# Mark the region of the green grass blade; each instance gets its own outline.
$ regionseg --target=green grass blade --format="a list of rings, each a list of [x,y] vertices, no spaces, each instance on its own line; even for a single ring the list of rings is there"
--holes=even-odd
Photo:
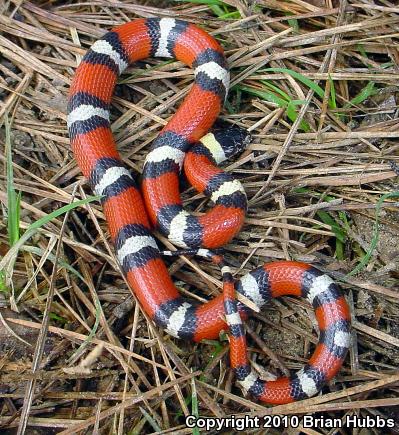
[[[295,33],[299,33],[299,23],[297,19],[293,18],[289,19],[288,18],[288,23],[292,28]],[[289,12],[285,12],[286,17],[287,16],[291,16],[295,14],[290,12]]]
[[[339,260],[344,260],[344,243],[342,243],[337,237],[336,242],[335,253],[335,257]]]
[[[348,108],[351,106],[355,106],[360,104],[371,96],[376,94],[377,90],[375,90],[375,83],[372,81],[370,81],[356,96],[343,106],[345,107],[343,108]]]
[[[162,429],[155,420],[143,407],[139,406],[139,408],[143,415],[145,419],[150,425],[154,430],[157,433],[161,433],[162,431]]]
[[[363,44],[358,44],[357,47],[362,57],[367,60],[369,59],[367,53],[364,48]],[[372,64],[365,61],[363,61],[364,65],[368,68],[371,69],[374,67],[371,65]]]
[[[58,322],[64,324],[68,323],[68,320],[56,314],[51,312],[49,315],[50,319]]]
[[[178,410],[180,411],[177,411],[174,417],[174,419],[176,422],[184,415],[182,410]],[[184,398],[184,401],[187,406],[189,406],[191,404],[192,400],[192,395],[189,396]]]
[[[18,240],[11,248],[0,262],[0,271],[4,271],[7,266],[7,273],[5,274],[7,278],[12,276],[12,267],[13,261],[17,257],[19,250],[37,231],[41,227],[56,217],[57,217],[68,211],[80,206],[96,200],[100,198],[100,196],[90,196],[85,199],[77,201],[62,207],[47,215],[42,218],[31,224]]]
[[[346,233],[329,213],[322,210],[317,212],[318,217],[322,220],[322,222],[330,226],[332,231],[334,234],[336,239],[335,242],[335,257],[339,260],[344,260],[344,246],[346,239]]]
[[[330,85],[330,106],[332,109],[336,109],[337,108],[336,99],[336,92],[334,82],[330,74],[328,74],[328,78]]]
[[[317,84],[305,76],[293,70],[286,68],[268,68],[260,70],[263,72],[277,72],[284,73],[288,74],[297,80],[301,82],[309,88],[313,90],[321,99],[324,98],[324,90]]]
[[[278,94],[284,99],[288,102],[289,101],[291,101],[291,97],[285,92],[279,88],[268,81],[266,80],[261,80],[260,82],[273,91]]]
[[[299,24],[297,19],[290,19],[289,18],[288,23],[292,28],[294,32],[295,33],[299,33]]]
[[[280,107],[286,107],[287,105],[287,101],[275,95],[274,93],[244,85],[239,85],[234,88],[238,88],[242,91],[244,91],[252,95],[257,96],[261,98],[266,101],[273,103],[279,106]]]
[[[97,200],[101,199],[101,196],[88,196],[86,199],[75,201],[62,207],[43,217],[38,220],[30,225],[27,230],[28,231],[37,229],[48,223],[53,219],[78,207]]]
[[[9,290],[6,284],[6,277],[4,271],[0,270],[0,292],[8,294]]]
[[[337,239],[344,243],[346,239],[346,234],[341,228],[339,225],[329,213],[322,210],[318,210],[317,214],[322,221],[324,223],[330,226],[332,231]]]
[[[241,17],[241,16],[240,12],[236,11],[231,11],[233,12],[229,12],[222,15],[218,15],[218,18],[223,19],[240,19]]]
[[[220,18],[221,17],[225,15],[227,13],[218,5],[211,5],[209,6],[212,11],[216,16]]]
[[[376,208],[375,219],[373,231],[373,236],[370,245],[369,249],[356,267],[350,272],[345,276],[348,277],[353,276],[359,272],[364,269],[364,268],[368,263],[373,253],[377,246],[379,238],[379,220],[382,203],[387,199],[399,197],[399,190],[394,192],[388,193],[382,196],[377,203]]]
[[[294,100],[292,100],[288,103],[287,108],[287,115],[289,119],[293,122],[295,122],[298,116],[295,106]],[[299,125],[299,129],[305,132],[311,131],[310,130],[310,126],[305,120],[301,120],[300,124]],[[295,101],[299,101],[301,100],[297,100]]]
[[[7,222],[8,238],[10,246],[14,246],[20,237],[20,209],[21,193],[17,193],[14,187],[14,179],[12,155],[11,136],[11,129],[7,114],[4,118],[5,122],[5,141],[6,149],[7,181],[7,212],[8,210]]]
[[[191,399],[192,408],[191,406],[192,411],[191,411],[194,416],[198,418],[199,417],[199,413],[198,400],[195,382],[194,378],[192,378],[191,381],[191,388],[192,390]],[[192,433],[194,435],[200,435],[199,429],[197,427],[193,428]]]
[[[297,113],[294,105],[302,104],[302,100],[291,100],[287,94],[280,90],[280,95],[284,95],[284,98],[281,98],[272,92],[243,85],[238,85],[233,88],[239,89],[248,93],[259,97],[266,101],[273,103],[282,108],[285,108],[287,112],[287,116],[293,123],[297,118]],[[302,120],[300,124],[299,129],[306,132],[310,130],[310,126],[306,121]],[[268,83],[269,88],[275,86]]]

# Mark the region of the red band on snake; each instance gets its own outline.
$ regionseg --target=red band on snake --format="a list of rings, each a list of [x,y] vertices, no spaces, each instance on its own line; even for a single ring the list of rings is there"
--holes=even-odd
[[[327,275],[304,263],[282,261],[264,265],[234,282],[230,278],[230,271],[222,269],[226,293],[200,306],[182,297],[170,277],[151,230],[154,225],[180,247],[191,249],[216,248],[229,242],[242,227],[246,206],[246,196],[241,184],[214,166],[226,150],[212,138],[208,147],[199,145],[186,159],[185,166],[187,177],[215,202],[215,208],[198,218],[183,210],[179,192],[179,174],[187,151],[209,131],[219,114],[228,91],[229,74],[222,48],[212,37],[196,26],[180,20],[151,18],[138,20],[116,27],[95,43],[84,57],[77,70],[71,86],[68,108],[68,126],[72,147],[79,166],[96,194],[101,195],[105,215],[118,260],[130,285],[146,313],[161,327],[173,336],[196,341],[218,338],[220,331],[230,329],[231,365],[244,389],[254,397],[269,403],[287,403],[314,395],[339,371],[350,343],[350,313],[342,293]],[[118,153],[110,127],[110,105],[117,78],[130,63],[148,57],[162,57],[175,58],[194,68],[195,82],[188,95],[155,141],[144,166],[142,193]],[[313,305],[320,330],[319,342],[312,357],[303,369],[289,378],[262,382],[248,364],[244,335],[239,312],[246,310],[235,302],[235,290],[247,297],[260,308],[272,298],[289,295],[305,298]]]

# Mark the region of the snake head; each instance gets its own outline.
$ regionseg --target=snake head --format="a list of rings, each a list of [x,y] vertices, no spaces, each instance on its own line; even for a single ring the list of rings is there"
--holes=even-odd
[[[215,138],[223,149],[226,159],[228,159],[241,152],[245,149],[252,139],[251,135],[248,130],[242,128],[235,125],[229,125],[228,127],[221,129],[217,129],[213,131],[214,136]]]

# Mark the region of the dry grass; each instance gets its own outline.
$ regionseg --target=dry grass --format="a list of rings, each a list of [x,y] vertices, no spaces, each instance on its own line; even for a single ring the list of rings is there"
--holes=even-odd
[[[194,390],[201,416],[296,414],[310,413],[344,419],[346,415],[381,416],[398,419],[399,277],[398,203],[392,194],[398,190],[398,42],[399,10],[394,1],[382,0],[267,0],[224,0],[224,6],[176,2],[98,0],[78,2],[4,0],[0,5],[0,128],[1,152],[0,198],[3,214],[0,233],[0,303],[0,351],[0,433],[22,433],[27,424],[39,433],[188,433],[183,416],[193,412],[189,399]],[[262,263],[284,258],[311,262],[340,280],[353,310],[353,342],[343,370],[321,395],[294,405],[265,407],[245,399],[233,381],[227,363],[227,341],[193,344],[174,340],[155,328],[138,306],[117,266],[100,205],[94,201],[55,217],[33,231],[31,226],[57,209],[90,194],[71,153],[66,127],[66,94],[76,66],[90,44],[111,27],[137,17],[175,16],[201,25],[222,42],[229,58],[234,86],[222,119],[251,129],[255,139],[248,149],[229,168],[243,182],[251,204],[244,230],[226,250],[239,276]],[[140,171],[148,147],[189,89],[193,72],[178,62],[151,61],[132,66],[122,78],[113,105],[113,129],[121,152],[132,169]],[[308,358],[317,340],[313,311],[303,301],[287,298],[276,301],[249,322],[251,357],[266,377],[298,369]],[[169,268],[184,293],[201,301],[220,292],[219,274],[211,265],[184,258],[174,260]],[[202,213],[207,201],[189,189],[185,194],[186,205]],[[7,179],[6,141],[11,144],[15,192]],[[286,434],[334,434],[332,429],[287,428]],[[31,231],[18,247],[18,202],[15,191],[22,192],[20,207],[20,233]],[[6,227],[8,215],[15,226]],[[266,433],[282,433],[281,427]],[[10,122],[10,141],[5,132]]]

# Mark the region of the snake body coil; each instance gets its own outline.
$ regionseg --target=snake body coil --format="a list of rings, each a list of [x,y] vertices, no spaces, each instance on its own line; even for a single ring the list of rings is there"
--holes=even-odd
[[[78,68],[71,87],[68,107],[68,125],[71,143],[77,162],[96,194],[101,195],[105,215],[118,260],[130,284],[146,313],[172,336],[197,341],[217,338],[221,330],[226,328],[226,317],[230,328],[231,364],[242,386],[255,397],[269,403],[287,403],[314,395],[337,373],[342,364],[349,345],[350,331],[350,314],[343,295],[327,275],[304,263],[283,261],[267,264],[249,273],[231,285],[230,296],[234,299],[234,289],[250,299],[260,308],[272,298],[287,295],[305,297],[314,307],[320,331],[319,342],[312,357],[304,368],[290,378],[281,378],[275,381],[261,382],[248,367],[244,335],[238,331],[239,315],[225,303],[222,295],[202,305],[198,305],[180,296],[167,271],[151,229],[154,224],[177,245],[184,248],[214,248],[229,242],[243,225],[247,197],[240,184],[213,166],[229,152],[214,135],[207,138],[187,160],[186,171],[188,178],[197,179],[197,187],[205,193],[210,194],[215,204],[214,209],[199,218],[184,211],[179,194],[179,173],[188,149],[206,135],[219,113],[229,88],[229,75],[225,58],[221,47],[212,37],[194,25],[179,20],[151,18],[138,20],[116,27],[95,43],[86,54]],[[145,206],[138,186],[120,158],[110,128],[110,105],[117,78],[130,63],[148,57],[162,57],[175,58],[194,68],[194,85],[178,110],[155,141],[144,166],[142,190]]]

